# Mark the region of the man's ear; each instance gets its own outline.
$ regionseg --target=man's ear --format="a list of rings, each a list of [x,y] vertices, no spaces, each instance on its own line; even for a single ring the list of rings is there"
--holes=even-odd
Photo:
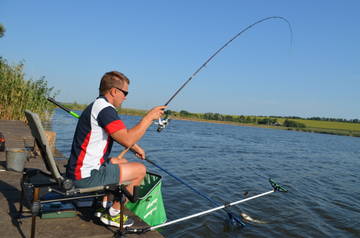
[[[111,88],[110,90],[109,88],[109,94],[113,97],[114,97],[116,92],[115,93],[116,89],[115,88]]]

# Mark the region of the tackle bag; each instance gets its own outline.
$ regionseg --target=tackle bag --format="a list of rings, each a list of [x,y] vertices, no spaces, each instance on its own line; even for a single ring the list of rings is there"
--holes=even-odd
[[[136,203],[132,203],[129,201],[125,206],[150,226],[154,226],[157,225],[162,224],[167,221],[166,213],[162,197],[161,189],[162,181],[162,177],[156,173],[147,172],[147,173],[140,187],[139,192],[139,199]]]

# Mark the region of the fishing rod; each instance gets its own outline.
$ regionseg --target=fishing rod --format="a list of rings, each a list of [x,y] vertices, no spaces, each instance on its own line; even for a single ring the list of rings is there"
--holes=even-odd
[[[139,234],[143,233],[167,226],[183,221],[197,217],[207,214],[211,213],[218,210],[225,209],[232,206],[261,197],[265,196],[277,191],[280,192],[287,192],[288,190],[281,186],[271,179],[268,180],[273,188],[273,189],[269,191],[259,194],[255,195],[251,197],[240,200],[222,205],[217,207],[187,216],[168,222],[158,225],[154,226],[150,226],[143,228],[134,228],[126,227],[124,233],[127,234]]]
[[[48,97],[47,100],[51,102],[57,106],[64,110],[74,117],[78,119],[81,117],[76,113],[72,111],[68,108],[59,103],[60,102],[54,101],[56,100],[50,97]]]
[[[212,203],[213,205],[218,206],[218,203],[206,195],[197,190],[185,182],[183,180],[164,169],[151,160],[147,158],[145,160],[161,170],[168,174],[168,175],[172,177],[192,190]],[[56,101],[52,98],[48,98],[48,100],[67,112],[71,115],[77,118],[79,118],[79,116],[75,113],[58,102]],[[245,226],[241,219],[234,214],[229,211],[225,209],[231,221],[235,221],[242,226]],[[132,147],[128,147],[120,153],[119,157],[125,156],[123,155],[128,152],[128,150]]]
[[[237,38],[242,34],[250,29],[256,25],[268,20],[273,19],[279,19],[286,22],[289,28],[290,32],[290,45],[292,45],[293,32],[292,29],[290,22],[285,18],[280,16],[270,16],[257,21],[249,25],[234,36],[229,40],[207,59],[179,88],[169,99],[164,105],[167,106],[190,81],[208,64],[212,59],[226,47],[233,41]],[[163,119],[159,118],[158,126],[157,131],[160,132],[167,126],[169,117],[169,113],[168,115],[167,113]]]
[[[206,199],[215,206],[219,206],[219,203],[212,199],[208,196],[205,194],[194,188],[184,181],[178,177],[174,175],[168,171],[164,169],[155,163],[151,160],[147,158],[145,160],[161,170],[178,181],[184,185],[189,188],[196,193]],[[246,226],[245,225],[240,218],[231,212],[227,210],[227,208],[224,210],[228,215],[231,221],[235,221],[242,226]]]

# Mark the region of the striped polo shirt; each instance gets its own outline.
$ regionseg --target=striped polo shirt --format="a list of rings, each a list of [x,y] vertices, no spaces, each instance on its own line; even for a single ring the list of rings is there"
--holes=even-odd
[[[120,119],[114,106],[108,102],[106,98],[102,96],[100,96],[83,111],[77,124],[76,130],[74,135],[70,158],[67,167],[67,177],[73,179],[77,180],[91,176],[91,170],[98,170],[101,165],[107,160],[112,148],[113,140],[110,135],[115,132],[126,128],[125,124]]]

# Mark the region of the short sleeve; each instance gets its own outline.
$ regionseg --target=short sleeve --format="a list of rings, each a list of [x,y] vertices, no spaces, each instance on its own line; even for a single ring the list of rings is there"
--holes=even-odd
[[[97,118],[98,124],[109,134],[111,134],[117,131],[124,129],[126,129],[126,127],[125,125],[119,117],[115,109],[109,106],[100,111]]]

